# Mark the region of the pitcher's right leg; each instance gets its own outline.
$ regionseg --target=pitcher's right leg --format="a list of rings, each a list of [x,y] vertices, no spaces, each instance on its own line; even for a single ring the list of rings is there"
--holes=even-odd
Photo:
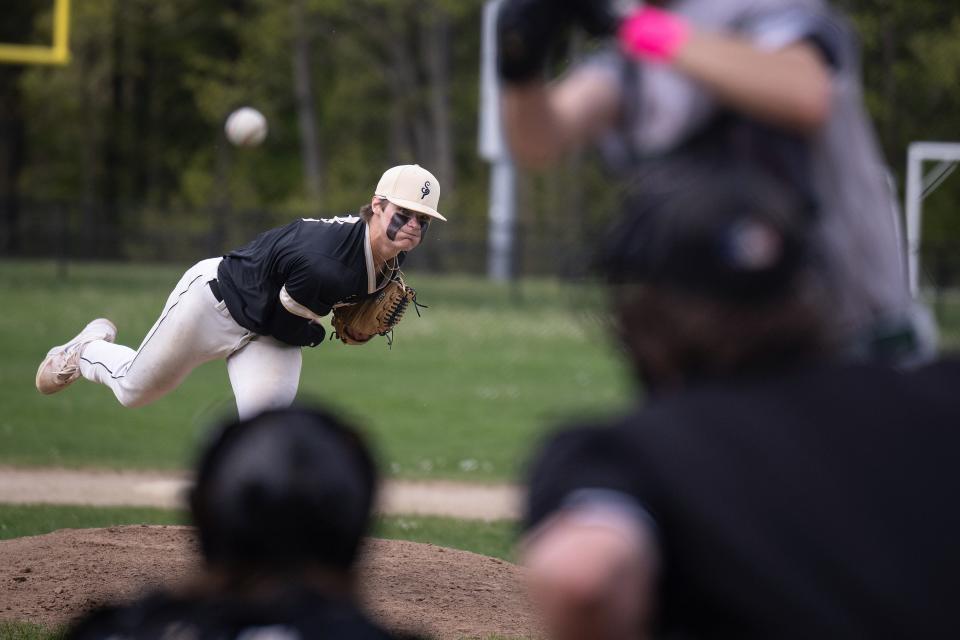
[[[302,364],[302,351],[300,347],[287,345],[269,336],[259,336],[227,359],[227,369],[236,400],[238,414],[241,419],[246,419],[266,409],[289,407],[294,402],[298,388]]]

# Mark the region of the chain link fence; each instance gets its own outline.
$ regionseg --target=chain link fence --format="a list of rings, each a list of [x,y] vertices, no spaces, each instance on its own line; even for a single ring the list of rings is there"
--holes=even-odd
[[[264,230],[285,224],[298,217],[332,217],[343,213],[323,215],[264,209],[242,210],[159,210],[146,207],[130,208],[113,214],[63,202],[33,202],[22,205],[15,223],[0,224],[0,245],[6,258],[51,259],[66,263],[73,261],[159,262],[189,264],[205,257],[219,255],[248,242]],[[526,221],[516,227],[513,261],[515,276],[551,276],[566,279],[581,277],[588,271],[593,248],[602,230]],[[408,256],[406,269],[437,273],[457,273],[484,275],[487,269],[487,226],[485,218],[432,225],[423,245]],[[926,241],[921,250],[921,286],[935,307],[941,306],[949,291],[960,289],[960,243]]]
[[[66,263],[73,261],[101,261],[175,263],[189,264],[203,258],[222,254],[246,243],[265,230],[285,224],[299,217],[332,217],[343,213],[320,214],[258,209],[234,211],[200,210],[156,210],[144,207],[132,208],[113,214],[63,202],[34,202],[23,205],[15,223],[0,227],[0,243],[6,258],[51,259]],[[572,227],[525,222],[516,227],[513,261],[515,277],[533,276],[580,277],[587,271],[593,245],[598,236]],[[485,219],[432,224],[422,246],[409,254],[405,269],[435,273],[460,273],[482,275],[487,271],[487,227]]]

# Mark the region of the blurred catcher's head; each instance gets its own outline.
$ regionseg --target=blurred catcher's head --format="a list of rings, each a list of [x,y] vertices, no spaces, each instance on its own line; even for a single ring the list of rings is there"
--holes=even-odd
[[[425,214],[445,222],[446,218],[437,211],[440,194],[440,186],[436,176],[416,164],[395,166],[385,172],[380,179],[376,188],[374,195],[385,199],[399,207],[407,210]]]
[[[201,455],[190,509],[198,530],[203,553],[210,567],[234,573],[279,573],[315,569],[347,570],[354,561],[367,526],[374,499],[376,476],[370,452],[355,431],[325,411],[297,408],[267,411],[250,419],[231,423],[219,430]]]
[[[599,260],[599,266],[606,277],[614,284],[643,284],[686,291],[696,295],[743,304],[757,304],[789,294],[798,275],[805,266],[808,232],[814,213],[806,201],[765,173],[741,168],[727,169],[709,164],[696,165],[688,162],[667,165],[657,173],[648,175],[627,198],[624,214],[607,235]]]
[[[698,163],[687,158],[683,163],[667,164],[646,178],[628,199],[624,214],[609,233],[600,251],[599,268],[612,287],[617,329],[646,385],[671,386],[694,377],[724,373],[820,350],[823,321],[809,264],[808,237],[815,214],[807,199],[761,169],[721,165],[713,161]]]

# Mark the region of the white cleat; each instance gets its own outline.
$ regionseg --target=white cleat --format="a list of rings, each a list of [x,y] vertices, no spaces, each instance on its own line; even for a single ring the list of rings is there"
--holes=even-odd
[[[52,348],[38,368],[36,379],[36,387],[40,393],[49,395],[60,391],[68,386],[80,377],[79,360],[83,348],[91,342],[98,340],[114,342],[117,332],[116,326],[109,320],[103,318],[99,318],[89,323],[75,338],[66,344]]]

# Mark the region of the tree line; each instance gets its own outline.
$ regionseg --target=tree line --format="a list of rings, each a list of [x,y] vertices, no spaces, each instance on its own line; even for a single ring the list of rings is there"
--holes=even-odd
[[[77,229],[113,229],[112,241],[96,243],[104,256],[131,255],[136,250],[124,246],[124,235],[141,229],[204,229],[213,249],[235,241],[237,211],[259,210],[258,224],[280,223],[293,215],[335,215],[354,211],[364,202],[381,171],[395,163],[418,162],[434,171],[444,188],[443,206],[457,223],[444,231],[453,240],[484,239],[488,167],[476,156],[482,0],[227,0],[215,3],[186,0],[85,0],[73,3],[70,64],[63,67],[0,65],[0,240],[5,254],[22,253],[33,217],[44,216],[37,203],[61,203]],[[902,184],[906,146],[912,140],[960,140],[960,11],[950,3],[897,0],[849,0],[835,3],[851,17],[862,39],[866,99],[888,160]],[[522,180],[520,216],[531,237],[577,235],[597,213],[585,204],[601,201],[604,179],[588,156]],[[0,41],[34,43],[50,31],[51,0],[20,0],[5,9]],[[230,111],[241,105],[252,105],[266,114],[271,127],[267,143],[259,149],[234,149],[224,142],[221,125]],[[957,175],[928,201],[926,235],[936,241],[960,240],[960,179]]]

